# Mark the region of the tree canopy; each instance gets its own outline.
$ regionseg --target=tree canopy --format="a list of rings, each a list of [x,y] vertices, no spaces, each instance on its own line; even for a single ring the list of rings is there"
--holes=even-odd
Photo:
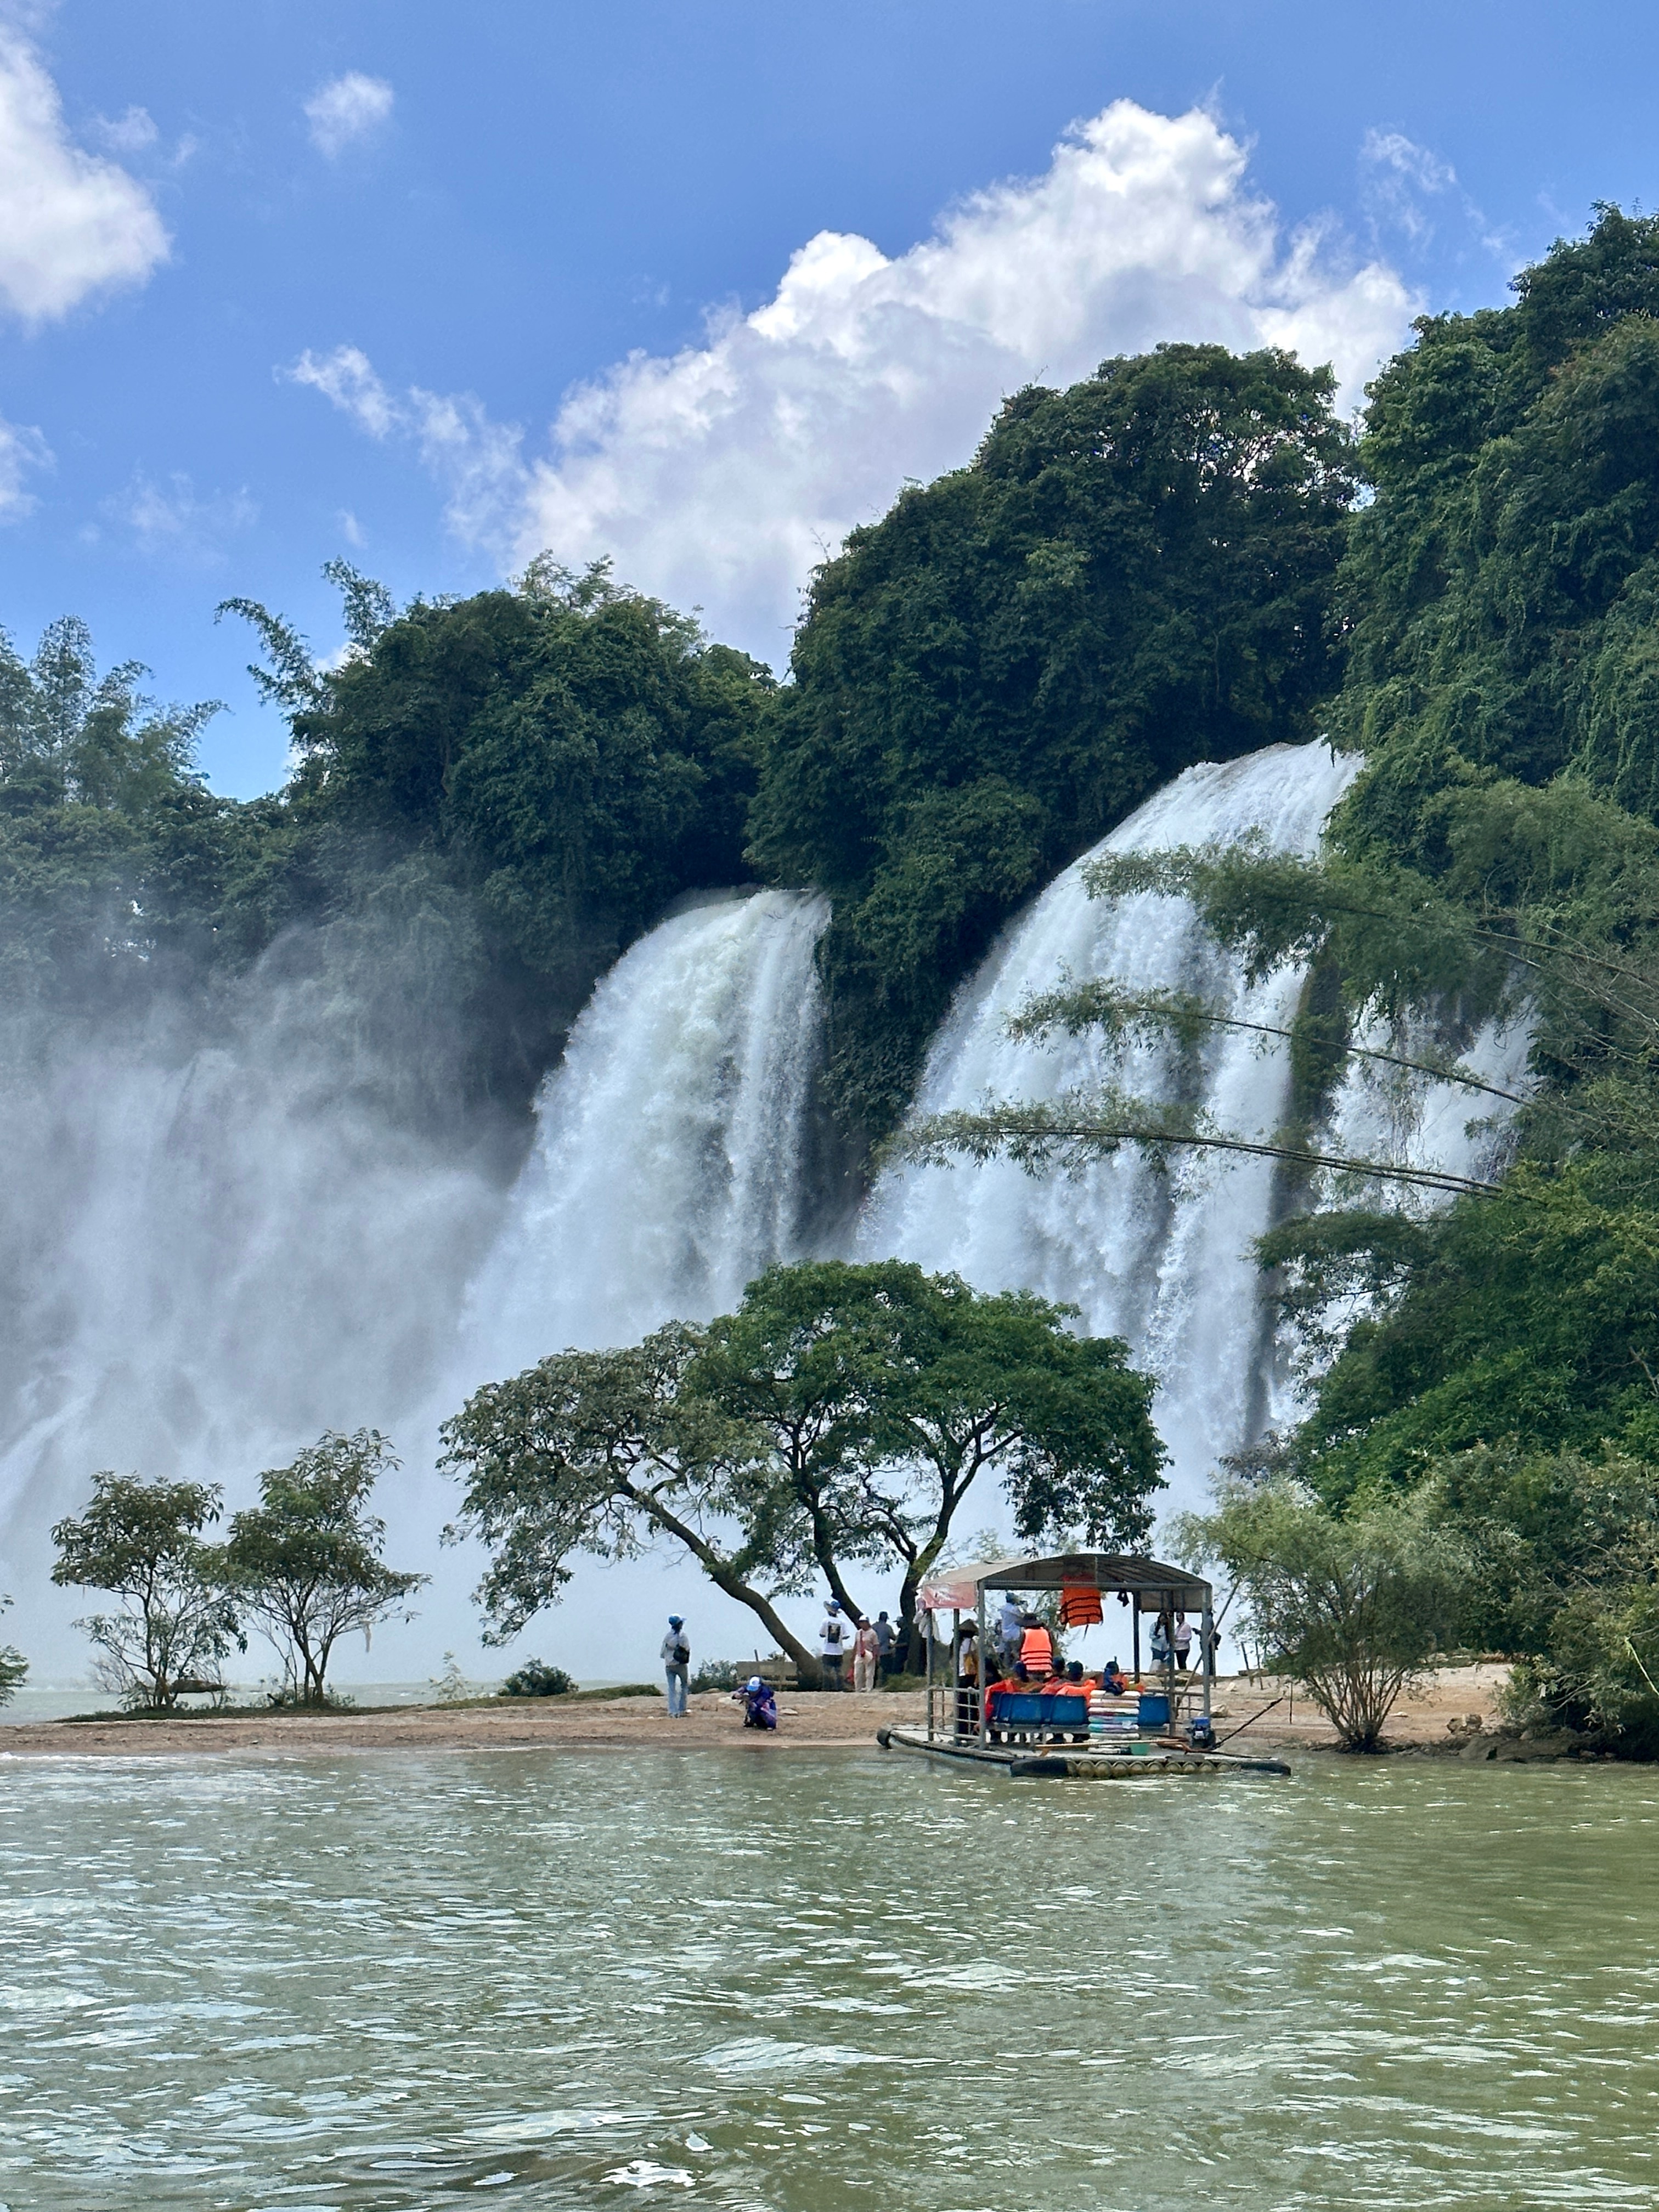
[[[106,1591],[122,1601],[118,1611],[81,1620],[97,1652],[96,1670],[101,1683],[130,1704],[153,1710],[170,1710],[187,1688],[221,1687],[221,1665],[233,1646],[245,1650],[234,1606],[224,1589],[216,1548],[204,1540],[203,1531],[219,1518],[222,1496],[217,1486],[186,1482],[152,1482],[106,1470],[94,1476],[92,1498],[82,1516],[65,1518],[52,1532],[59,1555],[52,1577],[56,1584]]]
[[[927,1040],[956,982],[1021,899],[1188,764],[1309,736],[1340,666],[1325,617],[1356,485],[1349,437],[1332,410],[1333,377],[1272,350],[1237,356],[1218,346],[1167,345],[1143,356],[1115,359],[1066,392],[1031,387],[1007,401],[970,466],[905,491],[881,522],[856,532],[817,575],[792,659],[793,683],[777,696],[750,826],[752,859],[769,873],[822,885],[836,902],[822,955],[830,1006],[830,1089],[844,1120],[879,1137],[903,1111]]]
[[[1130,1370],[1121,1341],[1073,1335],[1068,1311],[1026,1294],[981,1296],[958,1279],[893,1261],[861,1266],[814,1262],[772,1269],[750,1287],[738,1312],[698,1328],[679,1322],[623,1351],[554,1354],[520,1376],[483,1388],[444,1427],[447,1465],[465,1485],[458,1530],[481,1537],[492,1556],[479,1594],[496,1638],[513,1636],[560,1593],[575,1553],[627,1557],[659,1537],[681,1543],[719,1588],[751,1609],[807,1680],[817,1680],[817,1658],[789,1629],[775,1601],[823,1583],[854,1617],[864,1611],[851,1585],[867,1572],[899,1571],[901,1627],[915,1634],[916,1589],[945,1545],[970,1485],[988,1468],[1001,1478],[1022,1538],[1129,1542],[1145,1535],[1164,1455],[1150,1416],[1151,1381]]]
[[[398,1467],[386,1437],[365,1429],[349,1435],[329,1431],[284,1468],[266,1471],[259,1479],[260,1504],[232,1517],[222,1569],[240,1609],[260,1623],[283,1659],[286,1692],[300,1705],[323,1705],[327,1699],[326,1670],[339,1637],[361,1631],[367,1644],[374,1626],[391,1618],[412,1619],[406,1601],[430,1578],[388,1568],[381,1556],[386,1525],[367,1510],[369,1494],[381,1474]]]

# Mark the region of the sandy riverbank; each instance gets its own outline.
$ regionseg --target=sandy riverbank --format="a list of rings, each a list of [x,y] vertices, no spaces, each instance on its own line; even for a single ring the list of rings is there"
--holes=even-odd
[[[146,1720],[105,1719],[0,1726],[0,1756],[143,1756],[278,1751],[296,1755],[380,1750],[599,1749],[746,1747],[757,1752],[867,1745],[878,1728],[920,1722],[925,1704],[921,1693],[814,1695],[785,1692],[780,1699],[781,1730],[775,1738],[743,1730],[736,1706],[721,1695],[694,1696],[686,1718],[671,1722],[656,1698],[523,1701],[460,1707],[424,1706],[391,1711]],[[1224,1680],[1216,1686],[1217,1725],[1222,1733],[1258,1711],[1262,1716],[1238,1738],[1238,1747],[1316,1747],[1334,1741],[1330,1726],[1304,1696],[1278,1698],[1284,1686]],[[1489,1729],[1506,1668],[1486,1666],[1445,1670],[1423,1693],[1398,1705],[1388,1734],[1398,1744],[1446,1740],[1448,1721],[1479,1712]]]

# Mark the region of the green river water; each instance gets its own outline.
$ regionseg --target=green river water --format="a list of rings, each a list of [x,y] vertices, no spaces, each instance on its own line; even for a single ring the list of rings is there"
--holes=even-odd
[[[0,2208],[358,2208],[708,2205],[781,2212],[1169,2208],[1659,2206],[1659,1771],[1306,1759],[1290,1781],[1091,1785],[1000,1780],[878,1753],[811,1754],[770,1744],[727,1753],[391,1754],[323,1759],[0,1760]]]

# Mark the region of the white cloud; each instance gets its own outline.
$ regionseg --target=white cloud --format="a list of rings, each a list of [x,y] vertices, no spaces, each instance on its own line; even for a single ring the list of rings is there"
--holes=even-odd
[[[422,463],[449,490],[447,520],[459,534],[471,544],[503,541],[508,518],[522,505],[530,481],[520,456],[523,432],[516,426],[492,422],[481,402],[473,395],[437,395],[415,386],[400,398],[388,390],[362,349],[343,344],[325,356],[308,351],[278,376],[317,390],[378,442],[395,434],[414,441]]]
[[[145,107],[131,105],[119,118],[99,118],[95,125],[97,135],[112,152],[131,155],[145,151],[155,144],[159,137],[158,128]]]
[[[279,376],[317,390],[354,420],[361,429],[377,441],[385,439],[394,428],[400,427],[400,408],[376,374],[366,354],[356,347],[343,344],[329,355],[319,356],[307,349],[290,369],[277,372]]]
[[[1436,225],[1426,203],[1451,191],[1457,182],[1454,169],[1432,152],[1396,131],[1384,131],[1373,128],[1366,131],[1359,155],[1362,196],[1374,230],[1390,224],[1400,229],[1415,247],[1425,245],[1432,235]]]
[[[54,458],[38,428],[12,424],[0,418],[0,524],[19,520],[33,510],[39,501],[25,488],[29,471],[52,467]]]
[[[259,508],[245,490],[199,496],[189,475],[172,473],[161,486],[140,471],[123,494],[103,504],[106,517],[130,531],[140,551],[149,556],[165,556],[199,563],[217,561],[225,539],[253,526]]]
[[[143,282],[168,253],[168,239],[154,203],[143,187],[115,163],[89,155],[68,138],[58,91],[33,50],[12,31],[0,27],[0,299],[27,320],[35,323],[63,315],[88,296],[109,286]]]
[[[822,232],[796,252],[774,297],[753,313],[713,318],[704,342],[669,357],[636,354],[565,397],[545,455],[526,467],[517,428],[491,423],[475,400],[394,399],[356,348],[304,361],[291,373],[328,395],[374,435],[410,434],[449,490],[451,522],[516,567],[544,548],[570,564],[611,554],[622,577],[684,606],[702,604],[710,632],[778,660],[812,565],[855,524],[883,513],[905,477],[928,477],[969,458],[1002,396],[1033,380],[1062,385],[1088,373],[1104,357],[1174,339],[1293,347],[1309,361],[1334,361],[1350,405],[1379,360],[1402,341],[1416,304],[1396,273],[1378,260],[1352,268],[1334,237],[1309,226],[1284,240],[1276,210],[1247,185],[1247,151],[1202,110],[1169,118],[1121,100],[1067,133],[1042,176],[994,185],[947,212],[931,238],[893,258],[857,234]]]
[[[386,81],[352,70],[320,86],[304,106],[313,145],[326,157],[332,160],[350,145],[372,135],[388,121],[394,104],[394,91]]]

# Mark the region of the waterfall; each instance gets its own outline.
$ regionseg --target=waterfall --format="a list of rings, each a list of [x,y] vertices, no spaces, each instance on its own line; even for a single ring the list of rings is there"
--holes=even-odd
[[[629,1343],[670,1317],[706,1318],[734,1304],[745,1283],[769,1264],[801,1251],[809,1101],[820,1042],[820,1005],[813,952],[830,914],[823,899],[783,891],[703,902],[659,925],[599,983],[538,1105],[538,1137],[513,1198],[507,1226],[468,1299],[466,1358],[475,1375],[511,1373],[553,1349]]]
[[[51,1523],[83,1504],[96,1468],[223,1483],[232,1506],[248,1501],[255,1476],[331,1426],[387,1429],[407,1464],[377,1495],[396,1560],[439,1575],[417,1629],[376,1638],[383,1664],[424,1674],[431,1650],[463,1643],[476,1626],[455,1563],[435,1545],[454,1493],[430,1473],[435,1425],[479,1380],[507,1374],[559,1346],[629,1341],[670,1316],[704,1316],[733,1303],[754,1273],[801,1249],[811,1090],[821,1030],[813,953],[829,908],[811,896],[764,892],[711,898],[664,921],[603,978],[538,1101],[536,1141],[510,1193],[483,1164],[449,1158],[391,1113],[362,1038],[363,1002],[325,971],[296,982],[281,962],[247,978],[210,1039],[176,1006],[137,1034],[47,1040],[21,1024],[0,1038],[0,1129],[8,1155],[0,1221],[0,1585],[18,1599],[7,1632],[78,1673],[85,1661],[65,1625],[88,1596],[49,1589]]]
[[[1295,1395],[1264,1312],[1251,1243],[1271,1223],[1275,1177],[1272,1161],[1219,1153],[1178,1153],[1166,1174],[1128,1148],[1076,1174],[1030,1176],[1006,1161],[890,1170],[878,1182],[856,1235],[860,1255],[895,1254],[958,1273],[980,1289],[1024,1287],[1078,1307],[1090,1332],[1125,1337],[1135,1360],[1159,1378],[1154,1415],[1173,1456],[1168,1503],[1198,1504],[1215,1460],[1296,1411]],[[1213,945],[1188,901],[1148,893],[1097,902],[1085,894],[1080,861],[1064,872],[1005,936],[962,993],[929,1057],[915,1111],[974,1110],[988,1096],[1037,1100],[1110,1080],[1139,1095],[1170,1097],[1192,1073],[1158,1042],[1114,1049],[1091,1034],[1049,1044],[1011,1040],[1005,1022],[1030,995],[1072,976],[1188,991],[1243,1019],[1288,1027],[1304,979],[1292,970],[1248,987],[1238,962]],[[1276,850],[1311,854],[1327,817],[1359,766],[1319,746],[1279,746],[1231,763],[1195,766],[1158,793],[1085,858],[1261,836]],[[1383,1085],[1370,1075],[1350,1075],[1334,1108],[1337,1141],[1372,1156],[1468,1172],[1478,1143],[1463,1126],[1486,1103],[1444,1084]],[[1197,1055],[1200,1103],[1219,1128],[1265,1137],[1281,1123],[1288,1100],[1288,1048],[1247,1032],[1214,1030]],[[1519,1072],[1526,1040],[1480,1038],[1481,1071]]]

